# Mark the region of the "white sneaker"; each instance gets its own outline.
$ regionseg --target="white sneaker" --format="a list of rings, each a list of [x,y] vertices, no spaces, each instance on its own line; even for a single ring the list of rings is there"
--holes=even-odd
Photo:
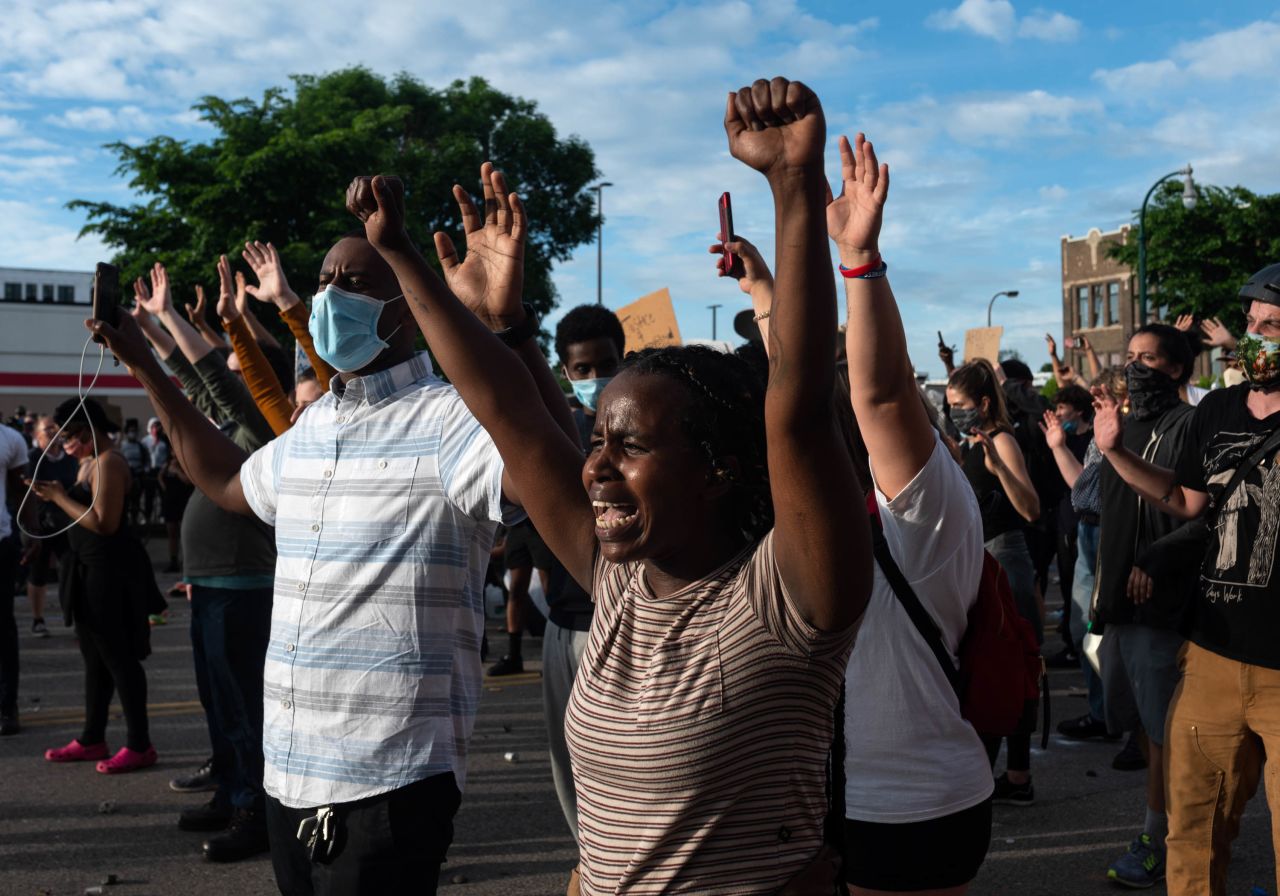
[[[33,621],[32,626],[32,634],[39,638],[45,639],[50,637],[50,633],[44,619],[38,619]]]

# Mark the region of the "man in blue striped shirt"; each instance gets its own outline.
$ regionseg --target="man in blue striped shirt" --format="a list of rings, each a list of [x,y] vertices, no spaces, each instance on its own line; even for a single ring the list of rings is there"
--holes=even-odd
[[[465,778],[465,757],[480,691],[483,577],[498,522],[517,520],[517,501],[494,446],[453,389],[434,376],[428,356],[414,351],[415,324],[393,273],[359,230],[337,242],[325,259],[310,324],[317,350],[339,372],[326,396],[308,408],[291,430],[249,456],[217,432],[166,378],[127,315],[118,329],[96,321],[89,324],[146,387],[179,458],[198,488],[226,509],[257,516],[275,526],[278,556],[270,643],[265,668],[265,784],[273,866],[284,894],[434,892]],[[486,309],[510,307],[511,290],[522,289],[523,238],[496,214],[492,189],[505,187],[488,164],[482,171],[486,202],[484,219],[463,191],[455,187],[467,236],[468,259],[461,262],[448,239],[437,235],[437,247],[452,289],[525,360],[569,439],[576,438],[567,405],[532,336],[537,322],[525,311],[518,320],[492,315]]]

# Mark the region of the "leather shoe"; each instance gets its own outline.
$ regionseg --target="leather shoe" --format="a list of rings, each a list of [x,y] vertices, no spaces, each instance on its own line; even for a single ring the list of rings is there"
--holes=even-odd
[[[237,808],[233,810],[229,826],[226,833],[207,839],[203,845],[203,855],[206,860],[212,862],[235,862],[270,851],[265,820],[260,812]]]
[[[178,827],[182,830],[196,832],[220,831],[226,829],[232,820],[232,809],[215,799],[211,799],[206,803],[199,806],[186,809],[181,812],[178,821]]]

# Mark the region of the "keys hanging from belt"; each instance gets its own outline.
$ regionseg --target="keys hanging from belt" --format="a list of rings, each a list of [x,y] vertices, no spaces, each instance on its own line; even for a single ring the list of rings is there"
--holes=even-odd
[[[339,825],[339,820],[332,806],[323,806],[318,809],[315,815],[301,820],[296,837],[306,847],[310,862],[326,862],[334,855]]]

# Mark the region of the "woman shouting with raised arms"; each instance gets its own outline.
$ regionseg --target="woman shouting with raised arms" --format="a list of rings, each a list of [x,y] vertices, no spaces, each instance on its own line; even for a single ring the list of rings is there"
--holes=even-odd
[[[737,359],[700,348],[672,348],[635,353],[602,395],[586,463],[538,399],[536,381],[508,345],[528,352],[535,326],[520,305],[519,263],[488,263],[495,245],[508,261],[520,258],[526,224],[522,204],[496,173],[487,172],[484,221],[464,192],[455,188],[468,236],[485,247],[475,272],[490,278],[484,306],[473,315],[429,268],[405,234],[403,195],[394,178],[360,178],[352,185],[348,203],[365,224],[367,237],[393,268],[437,360],[504,456],[508,497],[521,501],[555,553],[598,603],[590,639],[568,711],[567,730],[579,800],[582,893],[776,893],[793,879],[831,870],[819,859],[832,712],[871,580],[870,542],[857,478],[830,416],[834,371],[835,300],[825,228],[824,117],[817,97],[804,85],[777,77],[730,94],[725,120],[731,154],[767,177],[777,209],[777,281],[771,320],[770,377],[763,404],[749,372]],[[436,238],[447,271],[459,263],[448,239]]]

